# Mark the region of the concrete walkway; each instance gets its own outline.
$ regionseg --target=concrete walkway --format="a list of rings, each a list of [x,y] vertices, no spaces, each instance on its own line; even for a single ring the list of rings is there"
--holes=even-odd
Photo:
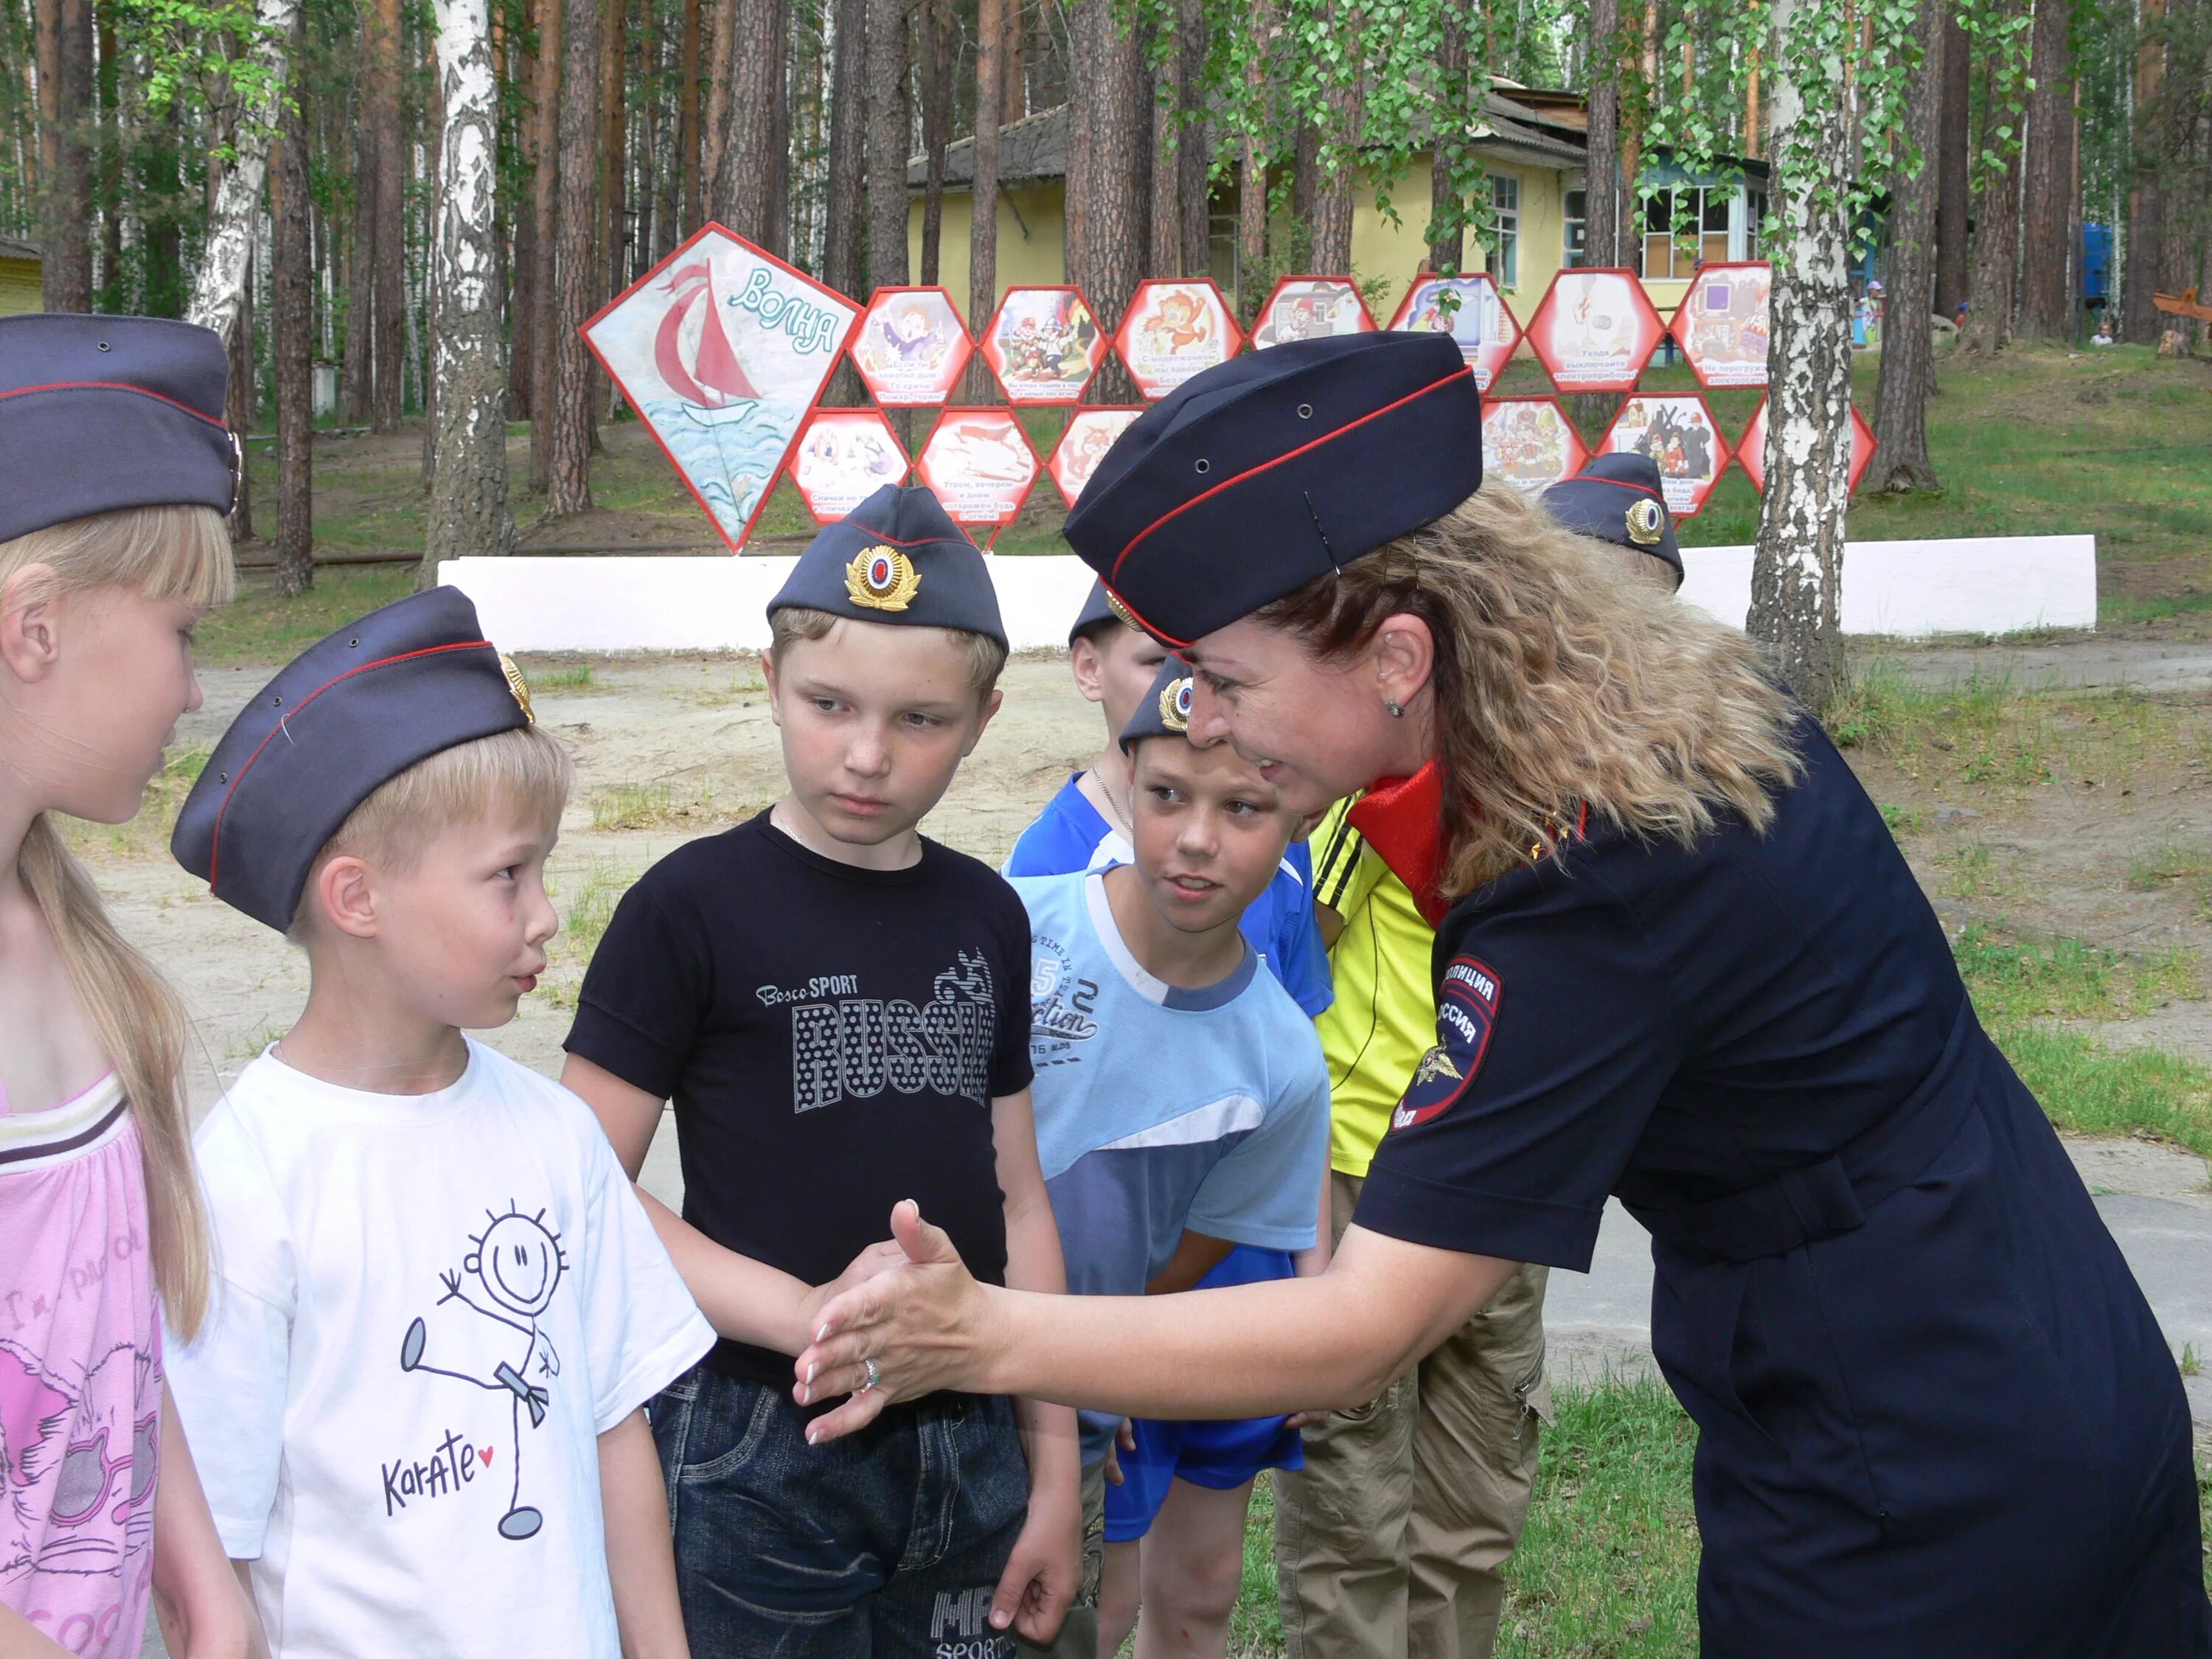
[[[2187,1346],[2204,1366],[2203,1373],[2185,1380],[2200,1440],[2212,1440],[2212,1186],[2205,1161],[2178,1149],[2131,1141],[2069,1140],[2069,1146],[2107,1226],[2121,1247],[2178,1358]],[[1650,1306],[1653,1270],[1647,1233],[1615,1200],[1609,1202],[1589,1274],[1553,1273],[1545,1314],[1554,1377],[1585,1381],[1608,1375],[1635,1376],[1656,1371],[1650,1352]]]

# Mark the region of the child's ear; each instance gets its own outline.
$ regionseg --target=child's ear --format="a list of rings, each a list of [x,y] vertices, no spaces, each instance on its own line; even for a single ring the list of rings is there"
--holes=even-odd
[[[1102,656],[1095,635],[1086,635],[1077,638],[1069,647],[1071,666],[1079,689],[1086,700],[1095,702],[1102,702],[1104,694]]]
[[[984,698],[978,719],[962,750],[963,760],[971,756],[991,720],[1003,704],[1004,690],[994,687]]]
[[[49,565],[34,563],[20,568],[0,588],[0,659],[17,680],[29,684],[43,679],[52,672],[59,656],[58,624],[65,597],[54,592],[54,572]]]
[[[777,666],[773,651],[763,651],[761,655],[761,667],[772,722],[780,727],[782,723],[777,694]]]
[[[340,932],[362,939],[376,937],[378,919],[370,866],[359,856],[341,854],[327,860],[315,874],[313,889],[325,921]]]

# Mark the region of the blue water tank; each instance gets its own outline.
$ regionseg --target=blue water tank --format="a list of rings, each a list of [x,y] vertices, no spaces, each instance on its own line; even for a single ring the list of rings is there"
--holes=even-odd
[[[2112,231],[2110,226],[2088,222],[2083,226],[2083,298],[2090,305],[2103,304],[2109,298],[2112,254]]]

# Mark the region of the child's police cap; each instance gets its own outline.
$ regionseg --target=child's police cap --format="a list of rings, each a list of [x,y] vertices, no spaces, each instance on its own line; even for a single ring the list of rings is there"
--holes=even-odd
[[[1123,625],[1122,618],[1115,609],[1102,582],[1095,580],[1082,608],[1068,633],[1068,642],[1071,646],[1079,639],[1085,637],[1105,623],[1118,627]]]
[[[1007,645],[993,580],[982,553],[949,516],[927,487],[893,485],[879,489],[842,520],[823,528],[800,556],[790,576],[767,607],[769,617],[783,608],[801,607],[866,622],[933,627],[972,632]]]
[[[185,803],[173,837],[172,852],[185,870],[207,880],[216,896],[280,932],[289,927],[315,857],[355,809],[379,787],[425,758],[460,744],[523,726],[533,719],[520,677],[483,635],[473,604],[457,587],[440,586],[404,598],[338,630],[296,657],[244,708],[219,743]]]
[[[159,505],[204,505],[228,514],[234,502],[240,452],[224,420],[228,356],[219,335],[203,327],[163,319],[75,313],[33,313],[0,318],[0,543],[70,520],[117,509]]]
[[[1672,515],[1667,507],[1658,467],[1650,458],[1630,451],[1601,454],[1580,472],[1547,489],[1542,502],[1559,523],[1575,532],[1608,541],[1663,561],[1673,568],[1674,584],[1680,586],[1685,573]]]
[[[1480,401],[1470,369],[1448,334],[1381,331],[1291,343],[1230,361],[1194,376],[1127,427],[1102,461],[1065,524],[1065,538],[1099,575],[1129,619],[1170,644],[1187,644],[1451,511],[1480,487],[1482,473]]]
[[[1125,754],[1133,753],[1136,745],[1145,738],[1161,736],[1187,736],[1193,701],[1192,665],[1172,653],[1164,659],[1150,690],[1119,736],[1119,743]]]

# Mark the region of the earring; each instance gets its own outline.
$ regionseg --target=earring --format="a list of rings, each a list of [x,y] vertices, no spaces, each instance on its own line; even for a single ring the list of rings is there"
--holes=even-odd
[[[1400,703],[1395,699],[1386,699],[1384,705],[1389,714],[1395,719],[1401,717],[1404,711]]]

